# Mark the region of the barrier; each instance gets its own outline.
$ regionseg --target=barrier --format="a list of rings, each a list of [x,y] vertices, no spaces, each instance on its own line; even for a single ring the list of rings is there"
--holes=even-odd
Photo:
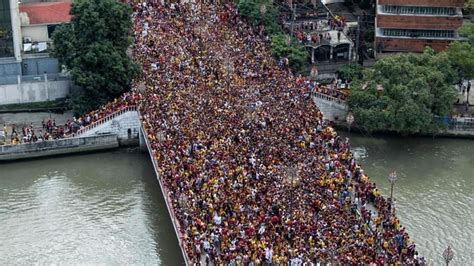
[[[339,99],[335,97],[330,96],[319,92],[313,92],[312,95],[314,97],[328,101],[341,105],[341,108],[347,108],[347,104],[346,101]]]
[[[462,118],[454,118],[449,121],[449,129],[457,131],[474,131],[474,118],[471,118],[466,117]]]
[[[118,139],[116,134],[103,134],[105,135],[92,136],[88,137],[72,138],[52,140],[30,143],[14,145],[4,145],[0,146],[0,160],[8,160],[25,159],[68,154],[83,152],[87,152],[117,148],[119,147]]]
[[[137,107],[135,106],[127,106],[100,119],[84,127],[83,127],[76,132],[71,134],[66,135],[66,137],[77,137],[89,130],[90,130],[107,122],[121,115],[126,112],[133,111],[137,111]]]
[[[140,120],[140,126],[146,145],[149,154],[157,177],[157,179],[160,185],[164,200],[168,210],[178,241],[183,257],[185,261],[186,265],[192,265],[183,242],[183,236],[181,233],[181,227],[177,218],[176,218],[171,198],[170,197],[168,188],[164,185],[162,180],[159,174],[158,169],[157,163],[153,155],[152,151],[147,135],[147,133],[143,127],[143,125]]]

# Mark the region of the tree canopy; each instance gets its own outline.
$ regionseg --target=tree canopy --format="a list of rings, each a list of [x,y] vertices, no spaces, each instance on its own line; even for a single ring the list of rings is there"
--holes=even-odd
[[[132,40],[130,36],[132,23],[130,18],[132,10],[126,5],[114,0],[77,0],[72,3],[70,12],[73,16],[70,24],[63,24],[56,29],[53,35],[54,47],[53,54],[71,73],[74,83],[82,88],[80,95],[73,95],[73,107],[76,112],[81,113],[96,108],[100,105],[120,95],[129,88],[131,81],[138,72],[138,66],[128,57],[126,52]]]
[[[434,116],[444,116],[450,113],[456,94],[453,84],[458,80],[457,73],[451,65],[447,53],[436,54],[428,47],[423,54],[406,54],[388,57],[378,61],[373,68],[364,71],[362,78],[357,79],[352,83],[351,92],[348,99],[348,104],[354,115],[356,122],[370,131],[389,131],[404,134],[427,133],[434,133],[441,128],[434,120]]]
[[[361,78],[362,76],[362,72],[364,68],[361,65],[357,64],[346,64],[338,69],[336,73],[337,73],[338,78],[342,79],[344,81],[346,80],[350,82],[351,81],[356,78]]]
[[[291,69],[296,73],[302,73],[308,70],[308,65],[309,55],[301,43],[300,43],[294,38],[292,38],[283,31],[279,24],[278,18],[281,14],[275,5],[272,0],[239,0],[237,5],[239,11],[239,15],[245,19],[254,26],[263,25],[267,34],[269,35],[271,42],[271,52],[276,57],[285,57],[288,59]],[[291,42],[287,43],[289,38]]]
[[[277,18],[279,13],[277,9],[270,0],[241,0],[238,5],[239,13],[242,17],[246,19],[255,26],[260,25],[264,25],[268,34],[270,35],[275,34],[281,32],[281,29],[276,18]]]
[[[273,55],[279,57],[284,57],[288,58],[291,68],[295,70],[298,73],[304,70],[302,67],[306,64],[309,56],[307,51],[300,45],[294,45],[294,40],[290,43],[287,42],[288,38],[288,35],[280,33],[281,34],[276,34],[271,36],[271,45],[270,49]]]
[[[466,0],[465,4],[465,8],[472,9],[474,9],[474,0]]]
[[[458,31],[460,35],[466,39],[461,41],[456,41],[450,44],[449,48],[447,50],[449,57],[458,71],[461,77],[468,79],[474,79],[474,24],[470,23],[462,26]],[[474,0],[466,1],[465,7],[471,10],[471,13],[474,9]]]

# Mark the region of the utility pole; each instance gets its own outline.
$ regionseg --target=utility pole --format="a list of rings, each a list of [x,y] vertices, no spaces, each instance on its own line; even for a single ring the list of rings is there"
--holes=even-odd
[[[360,31],[360,16],[357,16],[357,26],[356,43],[356,47],[355,54],[356,56],[355,58],[357,61],[360,55],[359,54],[359,47]]]

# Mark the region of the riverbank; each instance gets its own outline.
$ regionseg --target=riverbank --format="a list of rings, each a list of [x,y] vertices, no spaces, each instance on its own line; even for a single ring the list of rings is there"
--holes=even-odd
[[[344,122],[337,122],[339,123],[332,122],[335,129],[339,132],[343,132],[359,134],[363,136],[378,137],[405,137],[393,132],[375,132],[371,133],[363,128],[356,125],[352,125],[349,130],[348,124]],[[448,130],[435,134],[418,134],[410,135],[409,137],[432,138],[444,138],[467,139],[474,139],[474,131],[452,130]]]
[[[419,254],[427,259],[428,265],[443,265],[442,253],[449,244],[455,253],[454,259],[450,265],[470,265],[472,261],[471,239],[473,235],[469,227],[471,217],[474,212],[471,193],[474,183],[473,173],[474,157],[474,141],[466,139],[413,137],[406,137],[382,135],[370,136],[339,131],[341,136],[349,138],[353,152],[367,175],[374,182],[385,197],[390,197],[390,183],[387,177],[391,171],[397,171],[399,179],[395,182],[393,193],[395,201],[396,214],[407,231],[411,232],[410,237],[415,243]]]
[[[105,134],[107,135],[102,135],[86,137],[72,138],[61,139],[24,144],[14,145],[4,145],[0,146],[0,161],[8,161],[29,159],[62,155],[69,154],[92,152],[108,150],[120,147],[118,138],[116,134]]]

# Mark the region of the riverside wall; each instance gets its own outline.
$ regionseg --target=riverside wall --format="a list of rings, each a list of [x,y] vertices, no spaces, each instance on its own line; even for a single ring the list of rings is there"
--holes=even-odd
[[[8,145],[0,146],[0,161],[6,161],[44,157],[77,153],[98,151],[119,148],[119,141],[116,134],[106,134],[102,135],[61,139],[27,144],[13,145]]]
[[[12,84],[0,85],[0,105],[13,104],[18,104],[38,102],[51,101],[67,97],[70,94],[72,85],[70,80],[48,80],[44,78],[46,75],[38,76],[41,80],[34,82],[18,82],[18,84]]]

